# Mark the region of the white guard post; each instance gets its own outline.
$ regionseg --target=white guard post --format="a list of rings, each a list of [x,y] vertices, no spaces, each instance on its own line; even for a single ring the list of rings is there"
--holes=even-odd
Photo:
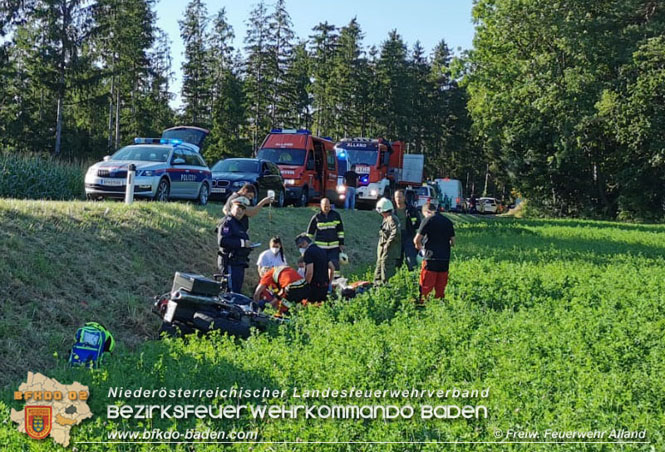
[[[136,167],[134,164],[130,164],[128,168],[126,185],[125,204],[132,204],[134,199],[134,183],[135,179]]]

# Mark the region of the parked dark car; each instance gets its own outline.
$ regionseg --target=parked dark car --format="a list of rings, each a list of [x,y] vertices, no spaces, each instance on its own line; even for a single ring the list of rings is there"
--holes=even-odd
[[[284,182],[279,169],[275,164],[266,160],[250,158],[229,158],[218,162],[211,168],[212,176],[211,199],[225,201],[231,193],[238,191],[245,183],[249,183],[257,187],[257,196],[251,201],[253,205],[268,194],[268,190],[273,190],[275,194],[275,205],[282,207],[285,201],[285,189]]]

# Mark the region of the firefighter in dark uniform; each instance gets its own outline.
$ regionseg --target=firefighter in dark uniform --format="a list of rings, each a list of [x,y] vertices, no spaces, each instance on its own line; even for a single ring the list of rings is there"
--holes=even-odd
[[[244,197],[236,197],[232,202],[230,213],[223,218],[217,228],[219,252],[218,253],[218,267],[221,272],[228,276],[229,291],[237,293],[241,293],[244,279],[245,268],[248,268],[249,256],[251,249],[251,244],[246,228],[242,222],[246,209],[250,204],[249,200]]]
[[[417,251],[414,246],[413,241],[421,222],[421,216],[417,209],[412,206],[407,205],[404,190],[400,189],[395,192],[394,198],[395,202],[395,215],[399,219],[401,227],[401,237],[402,249],[399,266],[405,261],[409,270],[413,270],[418,265],[417,258]]]
[[[329,261],[333,263],[335,270],[335,277],[340,276],[340,258],[339,260],[340,251],[344,251],[344,230],[341,216],[335,211],[331,209],[331,204],[328,198],[321,199],[321,211],[313,216],[310,221],[308,228],[307,233],[317,246],[325,251]]]
[[[383,220],[379,234],[379,240],[377,248],[377,260],[374,278],[375,285],[381,285],[386,283],[390,277],[394,275],[401,255],[401,227],[398,219],[394,214],[394,208],[392,202],[386,198],[381,198],[377,204],[376,210],[383,216]]]

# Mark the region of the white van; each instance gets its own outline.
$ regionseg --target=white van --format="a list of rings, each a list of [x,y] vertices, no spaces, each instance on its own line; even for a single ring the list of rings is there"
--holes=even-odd
[[[455,179],[443,178],[439,178],[434,180],[440,192],[441,202],[446,204],[446,195],[450,203],[450,206],[448,210],[458,212],[466,212],[465,200],[461,181]]]

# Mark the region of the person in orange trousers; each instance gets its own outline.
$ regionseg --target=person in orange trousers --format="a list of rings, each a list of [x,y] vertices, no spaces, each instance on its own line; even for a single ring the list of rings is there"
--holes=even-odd
[[[445,291],[448,281],[448,276],[451,247],[454,246],[455,238],[454,226],[450,220],[444,216],[437,213],[436,205],[428,203],[423,206],[422,214],[424,218],[414,239],[415,248],[424,255],[420,276],[420,304],[434,290],[435,297],[441,299],[445,298]]]

